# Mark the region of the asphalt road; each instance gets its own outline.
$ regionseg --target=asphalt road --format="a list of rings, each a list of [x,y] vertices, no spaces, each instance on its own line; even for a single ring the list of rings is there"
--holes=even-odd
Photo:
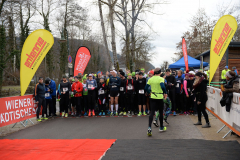
[[[107,117],[69,118],[57,118],[48,120],[39,124],[11,134],[1,138],[8,139],[87,139],[85,138],[94,139],[203,139],[202,135],[197,128],[193,124],[190,118],[187,116],[180,115],[182,116],[170,116],[168,120],[169,124],[163,123],[167,128],[167,132],[160,133],[157,128],[153,125],[152,127],[153,131],[153,137],[147,137],[148,120],[149,116],[139,117]]]

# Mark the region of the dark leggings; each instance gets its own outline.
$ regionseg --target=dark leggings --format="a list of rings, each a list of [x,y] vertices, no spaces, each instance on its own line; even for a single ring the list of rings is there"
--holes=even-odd
[[[119,101],[119,112],[124,112],[122,111],[126,112],[126,104],[125,106],[126,102],[126,95],[120,92]]]
[[[163,127],[163,105],[164,107],[163,99],[150,99],[150,103],[151,111],[149,118],[149,127],[151,127],[153,119],[153,117],[155,113],[155,111],[159,111],[159,115],[160,127]]]
[[[65,111],[63,112],[68,113],[69,98],[69,95],[68,94],[64,95],[62,93],[61,98],[61,102],[60,100],[61,104],[61,107],[60,105],[61,109],[60,108],[61,112]]]
[[[126,101],[127,105],[127,111],[133,111],[133,107],[134,103],[133,105],[134,98],[134,95],[132,94],[127,94],[127,103]]]
[[[175,96],[176,92],[175,94],[175,88],[173,89],[169,89],[168,94],[170,95],[168,95],[172,103],[172,111],[176,111],[176,107],[175,100],[176,102]]]
[[[202,122],[201,121],[201,116],[202,116],[201,114],[202,112],[206,121],[206,123],[209,123],[208,113],[207,115],[206,110],[206,102],[201,102],[201,104],[197,105],[198,119],[198,121]]]
[[[76,110],[79,115],[81,112],[81,98],[83,97],[74,97],[75,99]]]
[[[95,90],[89,90],[88,93],[88,98],[89,108],[90,110],[94,110],[96,103],[95,95],[96,96]]]
[[[43,98],[38,97],[38,100],[39,104],[38,102],[37,114],[37,118],[39,118],[39,114],[41,110],[41,105],[43,108],[42,113],[42,117],[44,117],[44,113],[46,112],[46,100],[47,99]]]
[[[98,101],[99,111],[101,112],[105,112],[105,107],[106,109],[105,105],[106,107],[105,102],[104,98],[105,100],[105,94],[102,94],[98,96]],[[104,104],[103,103],[104,100]]]
[[[54,110],[52,102],[52,99],[46,99],[46,107],[45,114],[51,116],[49,115],[54,115]],[[48,107],[49,105],[49,109],[46,108],[48,108]],[[49,112],[46,111],[48,110]]]
[[[89,111],[88,110],[88,95],[83,95],[83,101],[85,112]],[[82,109],[83,109],[83,108],[82,107]]]

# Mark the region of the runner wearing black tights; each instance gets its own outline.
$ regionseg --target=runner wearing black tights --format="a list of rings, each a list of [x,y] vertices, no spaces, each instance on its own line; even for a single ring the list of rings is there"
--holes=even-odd
[[[166,131],[166,127],[163,126],[163,98],[167,99],[166,89],[164,83],[164,78],[160,77],[161,71],[161,69],[160,68],[156,68],[154,71],[154,76],[148,80],[148,82],[145,88],[145,91],[146,89],[148,93],[150,93],[149,88],[150,85],[151,87],[151,99],[150,101],[151,113],[149,117],[149,124],[148,133],[147,131],[148,136],[151,136],[152,134],[151,124],[152,124],[154,113],[155,115],[155,111],[159,111],[160,116],[159,117],[160,125],[159,132]]]

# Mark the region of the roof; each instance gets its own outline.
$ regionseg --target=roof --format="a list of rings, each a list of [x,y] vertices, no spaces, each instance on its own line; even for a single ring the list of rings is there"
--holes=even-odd
[[[200,60],[198,60],[188,55],[188,66],[191,67],[196,68],[200,68],[200,64],[201,64]],[[181,59],[174,63],[169,65],[169,68],[185,68],[185,64],[184,57],[181,58]],[[208,63],[207,62],[203,62],[203,67],[209,66],[208,65]]]
[[[201,56],[205,57],[203,56],[209,56],[210,54],[210,50],[208,50],[200,54],[195,57],[196,59],[200,59]],[[230,42],[229,46],[227,47],[240,47],[240,42]]]

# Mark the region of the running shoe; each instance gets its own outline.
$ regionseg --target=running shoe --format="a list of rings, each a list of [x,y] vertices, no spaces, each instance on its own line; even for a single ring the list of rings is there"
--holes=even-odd
[[[64,117],[65,113],[63,111],[62,113],[62,117]]]
[[[115,115],[118,116],[118,112],[116,112]]]
[[[102,112],[101,113],[100,111],[99,116],[102,116]]]
[[[177,115],[175,111],[173,112],[173,116],[176,116]]]
[[[147,115],[146,112],[143,112],[143,115],[146,116]]]
[[[92,116],[95,116],[95,113],[93,109],[92,114]]]
[[[83,116],[82,115],[81,112],[78,116],[79,117]]]
[[[152,131],[150,127],[149,126],[147,134],[148,136],[152,136]]]
[[[91,116],[91,112],[89,112],[88,116],[90,117]]]
[[[103,116],[105,116],[105,112],[103,112]]]
[[[123,115],[126,116],[126,112],[124,112]]]
[[[113,116],[114,115],[112,111],[110,115],[111,116]]]
[[[148,116],[150,113],[149,109],[147,112]]]
[[[87,116],[88,115],[86,111],[84,115],[85,116]]]
[[[74,112],[72,112],[71,115],[74,116]]]
[[[139,112],[138,116],[141,116],[142,114],[143,113]]]
[[[128,116],[131,116],[131,114],[129,110],[128,112]]]
[[[122,116],[123,114],[123,112],[121,112],[120,111],[119,116]]]
[[[42,121],[39,117],[37,120],[37,121],[41,122]]]
[[[113,112],[114,116],[116,113],[114,110]]]
[[[134,112],[132,110],[132,115],[134,115]]]
[[[157,127],[159,127],[158,123],[155,119],[153,122],[153,124]]]
[[[160,127],[159,130],[161,132],[166,131],[168,129],[165,127]]]
[[[165,123],[169,124],[169,121],[168,123],[167,118],[164,118]]]
[[[41,120],[47,120],[49,118],[45,117],[42,117]]]
[[[111,113],[111,111],[107,111],[109,112],[106,114],[110,115]]]
[[[65,115],[66,119],[68,117],[68,113],[66,113]]]

